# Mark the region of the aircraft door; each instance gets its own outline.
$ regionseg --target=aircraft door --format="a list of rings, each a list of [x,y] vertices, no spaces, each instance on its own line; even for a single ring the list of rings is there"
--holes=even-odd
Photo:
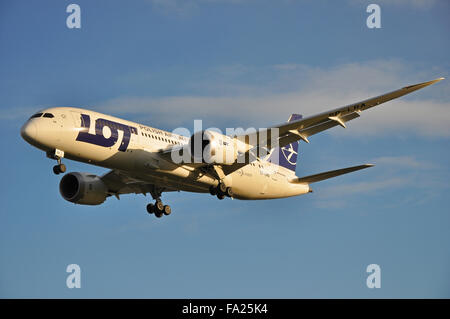
[[[82,121],[81,113],[77,111],[70,111],[70,115],[72,119],[75,126],[75,128],[79,128],[84,127]]]

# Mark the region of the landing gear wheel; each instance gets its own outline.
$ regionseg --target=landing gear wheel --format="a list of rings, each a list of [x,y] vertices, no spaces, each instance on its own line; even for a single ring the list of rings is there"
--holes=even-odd
[[[216,187],[210,186],[209,189],[210,194],[217,197],[220,200],[224,199],[226,197],[232,197],[233,195],[232,189],[231,187],[227,187],[223,182],[219,182],[217,186]]]
[[[151,214],[155,213],[154,212],[154,208],[156,207],[152,204],[148,204],[146,208],[148,213]]]
[[[53,172],[58,175],[58,174],[63,173],[66,171],[66,167],[65,165],[61,163],[62,164],[60,164],[53,166]]]
[[[54,174],[58,175],[59,173],[60,175],[59,165],[55,165],[54,167],[53,165],[53,170]]]
[[[210,194],[214,196],[217,195],[217,190],[214,186],[210,186],[209,190]]]
[[[224,194],[226,193],[226,189],[227,189],[226,185],[222,183],[219,183],[219,184],[217,188],[219,194]]]
[[[169,205],[165,205],[163,209],[164,216],[165,215],[167,216],[171,214],[171,207]]]
[[[155,207],[157,211],[162,212],[163,212],[164,208],[164,206],[162,202],[163,201],[157,200],[155,203]]]
[[[164,215],[168,215],[171,213],[171,209],[170,206],[166,205],[163,204],[161,200],[157,199],[159,200],[156,200],[155,205],[151,205],[153,206],[153,211],[154,213],[157,218],[161,218]]]

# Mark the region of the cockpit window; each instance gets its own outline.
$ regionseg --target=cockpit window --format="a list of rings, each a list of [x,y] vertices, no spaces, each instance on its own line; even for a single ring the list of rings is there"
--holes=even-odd
[[[54,116],[54,115],[50,113],[46,113],[42,116],[48,118],[53,118]]]
[[[37,113],[33,115],[29,118],[31,119],[32,118],[37,118],[42,116],[44,114],[42,113]]]

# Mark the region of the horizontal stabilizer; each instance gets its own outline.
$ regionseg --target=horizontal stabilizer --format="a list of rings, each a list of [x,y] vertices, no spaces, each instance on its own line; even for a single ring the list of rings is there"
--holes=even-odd
[[[300,184],[308,184],[317,182],[345,174],[359,170],[374,166],[373,164],[366,164],[362,165],[356,166],[335,170],[321,173],[313,175],[297,178],[295,178],[290,181],[291,183]]]

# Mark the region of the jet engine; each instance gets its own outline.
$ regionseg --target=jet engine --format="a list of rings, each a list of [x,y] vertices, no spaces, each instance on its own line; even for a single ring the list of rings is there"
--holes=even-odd
[[[227,165],[233,164],[237,160],[238,153],[237,140],[216,132],[208,130],[205,130],[194,133],[189,140],[189,148],[192,160],[196,163],[222,164]]]
[[[103,203],[108,195],[106,186],[99,176],[86,173],[73,172],[65,175],[61,179],[59,187],[62,197],[66,200],[77,204],[92,205],[98,205]]]

